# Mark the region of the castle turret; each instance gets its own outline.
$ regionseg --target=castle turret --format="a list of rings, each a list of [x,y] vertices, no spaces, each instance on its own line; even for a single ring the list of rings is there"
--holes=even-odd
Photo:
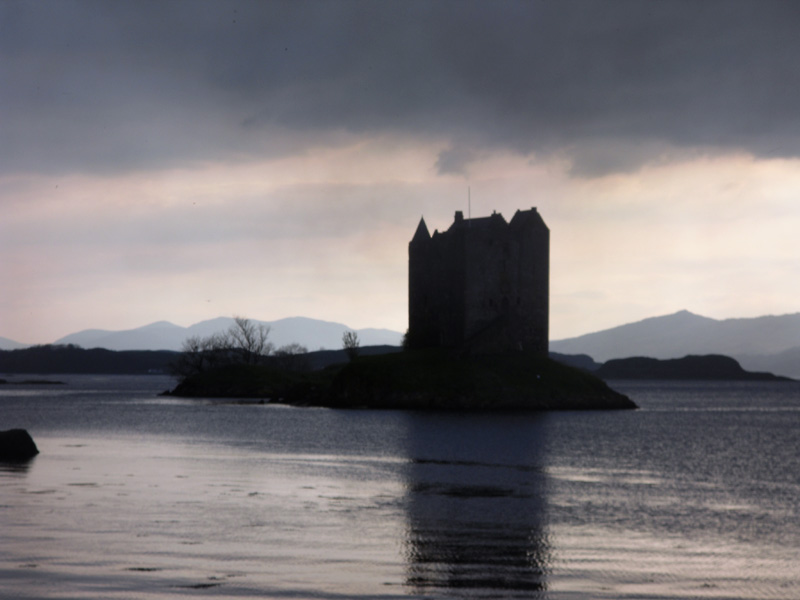
[[[421,218],[415,233],[410,243],[414,243],[431,239],[430,238],[430,235],[426,224],[424,218]]]

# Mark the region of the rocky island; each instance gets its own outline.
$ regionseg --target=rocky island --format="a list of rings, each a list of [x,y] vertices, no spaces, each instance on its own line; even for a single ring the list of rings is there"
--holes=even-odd
[[[321,406],[333,408],[413,409],[420,410],[558,410],[629,409],[637,407],[629,398],[615,391],[600,379],[590,374],[537,355],[523,352],[461,357],[440,349],[429,349],[371,356],[361,356],[345,365],[332,366],[319,371],[290,372],[267,366],[230,365],[189,377],[168,393],[175,396],[258,400],[302,406]]]

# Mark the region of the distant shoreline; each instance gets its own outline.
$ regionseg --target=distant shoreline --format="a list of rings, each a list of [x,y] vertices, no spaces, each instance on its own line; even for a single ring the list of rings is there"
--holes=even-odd
[[[56,380],[42,379],[9,380],[0,378],[0,385],[64,385],[65,382]]]
[[[68,345],[64,346],[42,346],[13,350],[0,350],[0,373],[20,375],[106,374],[127,375],[169,375],[171,365],[181,353],[167,350],[116,351],[99,348],[85,349]],[[734,358],[721,355],[701,355],[670,359],[658,359],[646,357],[635,357],[609,360],[605,363],[597,363],[588,355],[571,355],[550,352],[550,357],[557,362],[592,373],[603,379],[655,379],[791,381],[795,379],[771,373],[746,371]],[[348,357],[343,349],[313,351],[303,355],[310,369],[317,371],[336,364],[345,365]],[[362,346],[358,352],[363,356],[399,353],[403,350],[398,346]],[[30,381],[45,383],[38,377]],[[6,381],[15,384],[24,382]]]
[[[645,357],[634,357],[607,361],[593,373],[605,380],[614,379],[663,380],[770,381],[795,381],[790,378],[766,372],[752,372],[744,370],[736,359],[721,355],[691,355],[680,358],[672,359],[657,359]]]

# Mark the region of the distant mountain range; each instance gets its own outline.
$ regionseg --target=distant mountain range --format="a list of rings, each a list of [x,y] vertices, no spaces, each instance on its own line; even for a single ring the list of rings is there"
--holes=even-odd
[[[764,371],[795,378],[800,377],[800,313],[752,318],[717,320],[697,315],[684,310],[670,315],[656,317],[573,338],[551,341],[550,351],[564,354],[587,354],[600,363],[616,358],[643,357],[662,359],[680,358],[687,355],[721,354],[733,357],[747,370]]]
[[[205,337],[227,330],[235,321],[227,316],[200,322],[188,327],[182,327],[165,321],[161,321],[130,330],[115,331],[90,329],[68,335],[52,342],[61,345],[72,344],[86,349],[103,348],[110,350],[180,350],[185,339],[191,336]],[[264,324],[270,328],[269,340],[276,348],[293,343],[303,345],[310,351],[342,348],[342,333],[352,329],[343,324],[300,317],[291,317],[270,322],[251,320],[258,324]],[[386,329],[356,329],[361,346],[401,345],[403,334]],[[25,345],[0,337],[0,349],[13,349],[25,347]]]

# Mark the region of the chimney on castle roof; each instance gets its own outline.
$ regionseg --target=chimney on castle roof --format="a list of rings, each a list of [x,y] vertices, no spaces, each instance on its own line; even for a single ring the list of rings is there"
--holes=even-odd
[[[463,221],[464,220],[463,213],[462,211],[456,211],[455,214],[455,223],[459,223]]]

